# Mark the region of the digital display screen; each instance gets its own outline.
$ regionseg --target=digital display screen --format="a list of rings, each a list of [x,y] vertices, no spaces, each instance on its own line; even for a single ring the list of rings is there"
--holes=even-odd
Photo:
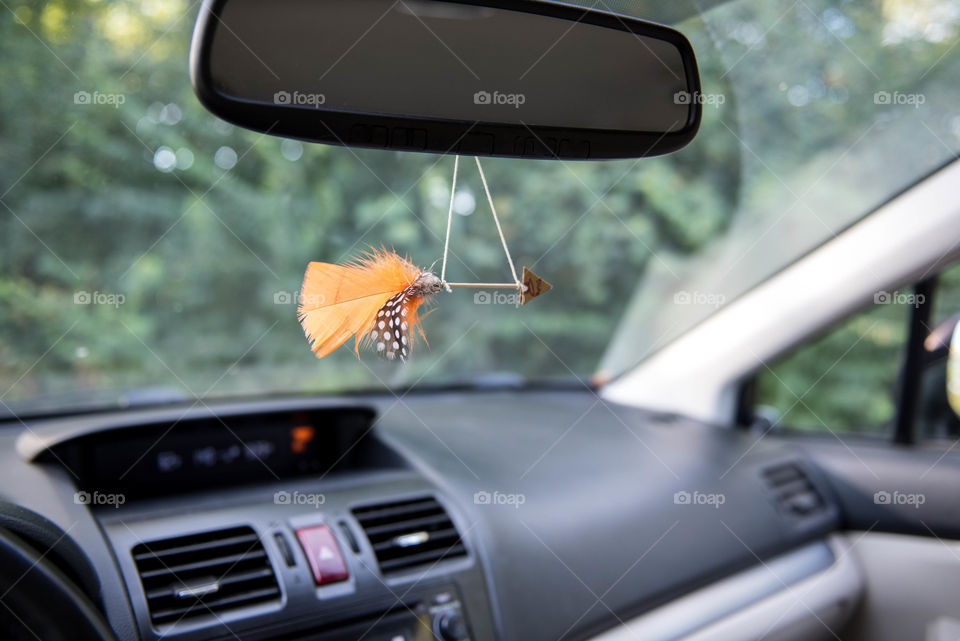
[[[336,410],[183,420],[174,424],[158,424],[99,434],[82,446],[88,485],[102,489],[120,489],[138,494],[163,494],[239,483],[276,480],[310,474],[324,474],[339,466],[349,466],[356,457],[363,455],[363,449],[353,447],[368,433],[373,413],[366,410],[348,411]]]

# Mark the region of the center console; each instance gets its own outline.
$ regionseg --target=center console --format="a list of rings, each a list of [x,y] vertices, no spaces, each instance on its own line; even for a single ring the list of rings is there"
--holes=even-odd
[[[210,410],[192,410],[174,418],[153,414],[126,422],[19,442],[20,453],[37,463],[65,467],[76,474],[76,501],[88,505],[113,552],[141,639],[277,641],[472,641],[495,638],[486,585],[465,515],[450,498],[415,471],[373,431],[373,413],[361,407],[307,407],[294,411],[213,415]]]

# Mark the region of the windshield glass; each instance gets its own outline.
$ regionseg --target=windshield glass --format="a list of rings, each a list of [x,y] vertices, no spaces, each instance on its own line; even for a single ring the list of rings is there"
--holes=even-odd
[[[296,317],[297,291],[308,261],[343,262],[372,246],[386,245],[427,268],[441,256],[453,158],[311,145],[243,131],[209,115],[194,98],[187,73],[187,54],[196,5],[176,0],[113,1],[53,0],[9,5],[13,17],[0,21],[0,132],[0,407],[62,408],[93,404],[288,392],[323,392],[469,381],[551,380],[586,375],[601,381],[625,371],[712,312],[956,156],[960,145],[960,57],[956,53],[960,8],[956,2],[886,0],[860,3],[808,0],[788,6],[755,0],[699,4],[620,2],[612,9],[675,25],[692,41],[702,69],[704,116],[700,134],[686,149],[667,157],[613,162],[483,161],[513,258],[553,283],[554,289],[522,309],[491,291],[442,293],[423,326],[431,345],[418,344],[409,363],[398,365],[344,347],[320,361],[311,354]],[[464,162],[458,179],[448,279],[504,282],[510,276],[474,165]]]

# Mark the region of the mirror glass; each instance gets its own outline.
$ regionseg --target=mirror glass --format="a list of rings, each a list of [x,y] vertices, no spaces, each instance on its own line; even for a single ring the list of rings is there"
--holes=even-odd
[[[228,0],[212,20],[207,45],[209,80],[219,94],[238,100],[293,107],[420,118],[566,128],[673,133],[688,128],[696,110],[695,64],[682,48],[687,42],[672,29],[602,13],[610,26],[516,10],[432,0]]]

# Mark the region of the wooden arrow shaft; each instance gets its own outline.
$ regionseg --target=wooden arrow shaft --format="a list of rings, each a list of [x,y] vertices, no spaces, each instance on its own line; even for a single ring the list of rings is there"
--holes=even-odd
[[[521,289],[522,285],[519,283],[456,283],[448,282],[443,285],[452,288],[468,288],[491,289]]]
[[[518,291],[520,295],[518,302],[519,305],[524,305],[534,298],[552,289],[552,285],[539,277],[526,267],[523,267],[523,274],[521,282],[515,283],[457,283],[443,282],[444,287],[449,288],[503,289],[512,289]]]

